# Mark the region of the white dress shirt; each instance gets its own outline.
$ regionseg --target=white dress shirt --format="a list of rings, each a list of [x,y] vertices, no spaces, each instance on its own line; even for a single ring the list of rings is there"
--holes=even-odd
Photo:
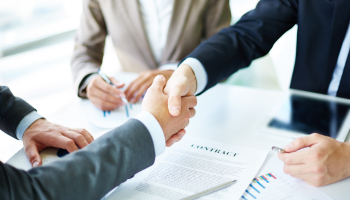
[[[340,82],[350,49],[350,23],[344,40],[341,49],[333,75],[328,90],[328,95],[335,96],[338,90]],[[200,61],[199,61],[195,58],[187,58],[180,64],[185,64],[189,65],[192,69],[196,77],[197,83],[197,89],[195,94],[201,93],[204,89],[207,84],[207,74],[204,67],[203,66]]]
[[[174,0],[138,0],[139,4],[139,10],[145,29],[148,41],[150,45],[153,54],[157,63],[160,64],[164,48],[166,44],[168,32],[172,16],[174,4]],[[85,90],[88,84],[94,76],[99,74],[92,74],[86,77],[82,85],[79,90],[79,95],[84,90]],[[176,70],[178,63],[170,63],[158,67],[159,70]]]
[[[160,63],[163,51],[166,44],[168,32],[172,16],[174,4],[174,0],[139,0],[139,11],[141,15],[142,20],[145,27],[146,34],[153,54],[155,58],[157,63]],[[178,64],[167,64],[159,67],[162,70],[172,69],[175,70]]]
[[[332,79],[328,89],[328,95],[335,96],[336,96],[340,83],[341,79],[344,69],[348,56],[350,48],[350,23],[344,40],[340,51],[335,69],[333,73]]]

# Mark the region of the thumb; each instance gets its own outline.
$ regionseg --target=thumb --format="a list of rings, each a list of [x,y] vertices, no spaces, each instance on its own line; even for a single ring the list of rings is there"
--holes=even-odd
[[[124,87],[125,84],[116,80],[115,78],[111,77],[109,77],[109,78],[114,85],[118,88],[120,88]]]
[[[39,152],[36,145],[35,144],[31,144],[33,145],[30,145],[25,148],[25,152],[29,160],[29,161],[33,167],[36,167],[42,165],[42,160],[39,154]]]
[[[165,86],[166,81],[164,76],[162,75],[157,75],[154,80],[152,85],[151,85],[150,89],[160,92],[164,93],[163,92],[163,90]]]
[[[172,88],[171,89],[169,93],[168,105],[169,113],[173,116],[178,116],[180,114],[181,108],[181,103],[182,89],[180,85],[177,85]]]
[[[294,152],[304,148],[309,147],[313,145],[318,142],[317,137],[318,136],[312,135],[308,136],[302,137],[296,139],[289,144],[284,147],[284,150],[290,153],[290,152]]]

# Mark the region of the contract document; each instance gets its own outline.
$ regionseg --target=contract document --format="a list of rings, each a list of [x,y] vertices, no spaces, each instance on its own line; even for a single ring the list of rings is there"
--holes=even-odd
[[[114,199],[145,200],[178,200],[216,186],[231,180],[237,180],[237,182],[230,186],[218,191],[202,197],[199,199],[208,200],[225,199],[236,200],[240,199],[251,181],[256,175],[263,163],[267,155],[268,151],[240,147],[218,142],[187,136],[184,139],[166,150],[161,156],[157,157],[154,165],[147,169],[139,173],[121,185],[113,192],[104,198],[109,200]]]
[[[245,192],[242,196],[241,200],[330,200],[332,199],[317,188],[307,184],[300,179],[294,178],[284,173],[283,170],[284,163],[278,159],[276,152],[271,152],[260,170],[257,175],[252,181],[249,185]]]

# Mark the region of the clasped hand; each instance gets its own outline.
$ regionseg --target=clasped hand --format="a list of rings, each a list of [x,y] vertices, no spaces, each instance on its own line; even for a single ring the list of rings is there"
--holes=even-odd
[[[195,107],[197,103],[196,97],[194,95],[181,97],[181,101],[182,103],[179,110],[179,115],[175,116],[170,115],[168,109],[168,96],[163,93],[166,82],[165,76],[159,75],[154,79],[152,86],[148,90],[143,101],[142,105],[142,109],[152,114],[156,118],[163,130],[167,147],[180,140],[184,135],[186,133],[184,129],[189,123],[189,119],[195,115],[195,109],[192,107]]]

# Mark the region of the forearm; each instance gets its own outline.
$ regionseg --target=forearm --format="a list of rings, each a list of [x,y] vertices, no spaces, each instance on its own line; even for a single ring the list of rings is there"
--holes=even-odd
[[[0,86],[0,129],[9,135],[17,139],[16,134],[16,129],[19,124],[24,117],[36,109],[23,100],[19,98],[14,96],[8,87],[4,86]]]
[[[253,10],[244,15],[238,23],[222,30],[217,34],[213,36],[205,42],[199,45],[188,57],[196,58],[204,67],[208,76],[208,83],[204,90],[208,89],[237,71],[242,68],[249,66],[254,59],[264,56],[269,52],[273,45],[283,34],[297,23],[297,6],[294,0],[289,0],[289,4],[276,0],[263,0],[265,1],[260,1],[255,10]]]
[[[155,152],[152,139],[146,127],[139,121],[132,119],[123,125],[111,131],[95,141],[85,148],[74,153],[66,156],[58,161],[54,162],[42,167],[35,168],[27,172],[18,170],[8,165],[3,165],[0,174],[0,184],[5,186],[0,188],[0,199],[5,199],[11,195],[14,199],[63,199],[67,200],[74,199],[100,199],[109,191],[137,173],[153,164],[155,157]]]
[[[87,0],[83,2],[83,14],[82,14],[80,26],[77,32],[75,40],[75,45],[73,55],[71,61],[71,66],[74,83],[77,92],[78,94],[82,82],[85,77],[90,74],[97,73],[102,63],[104,52],[105,43],[107,32],[105,21],[98,1],[94,0]]]

